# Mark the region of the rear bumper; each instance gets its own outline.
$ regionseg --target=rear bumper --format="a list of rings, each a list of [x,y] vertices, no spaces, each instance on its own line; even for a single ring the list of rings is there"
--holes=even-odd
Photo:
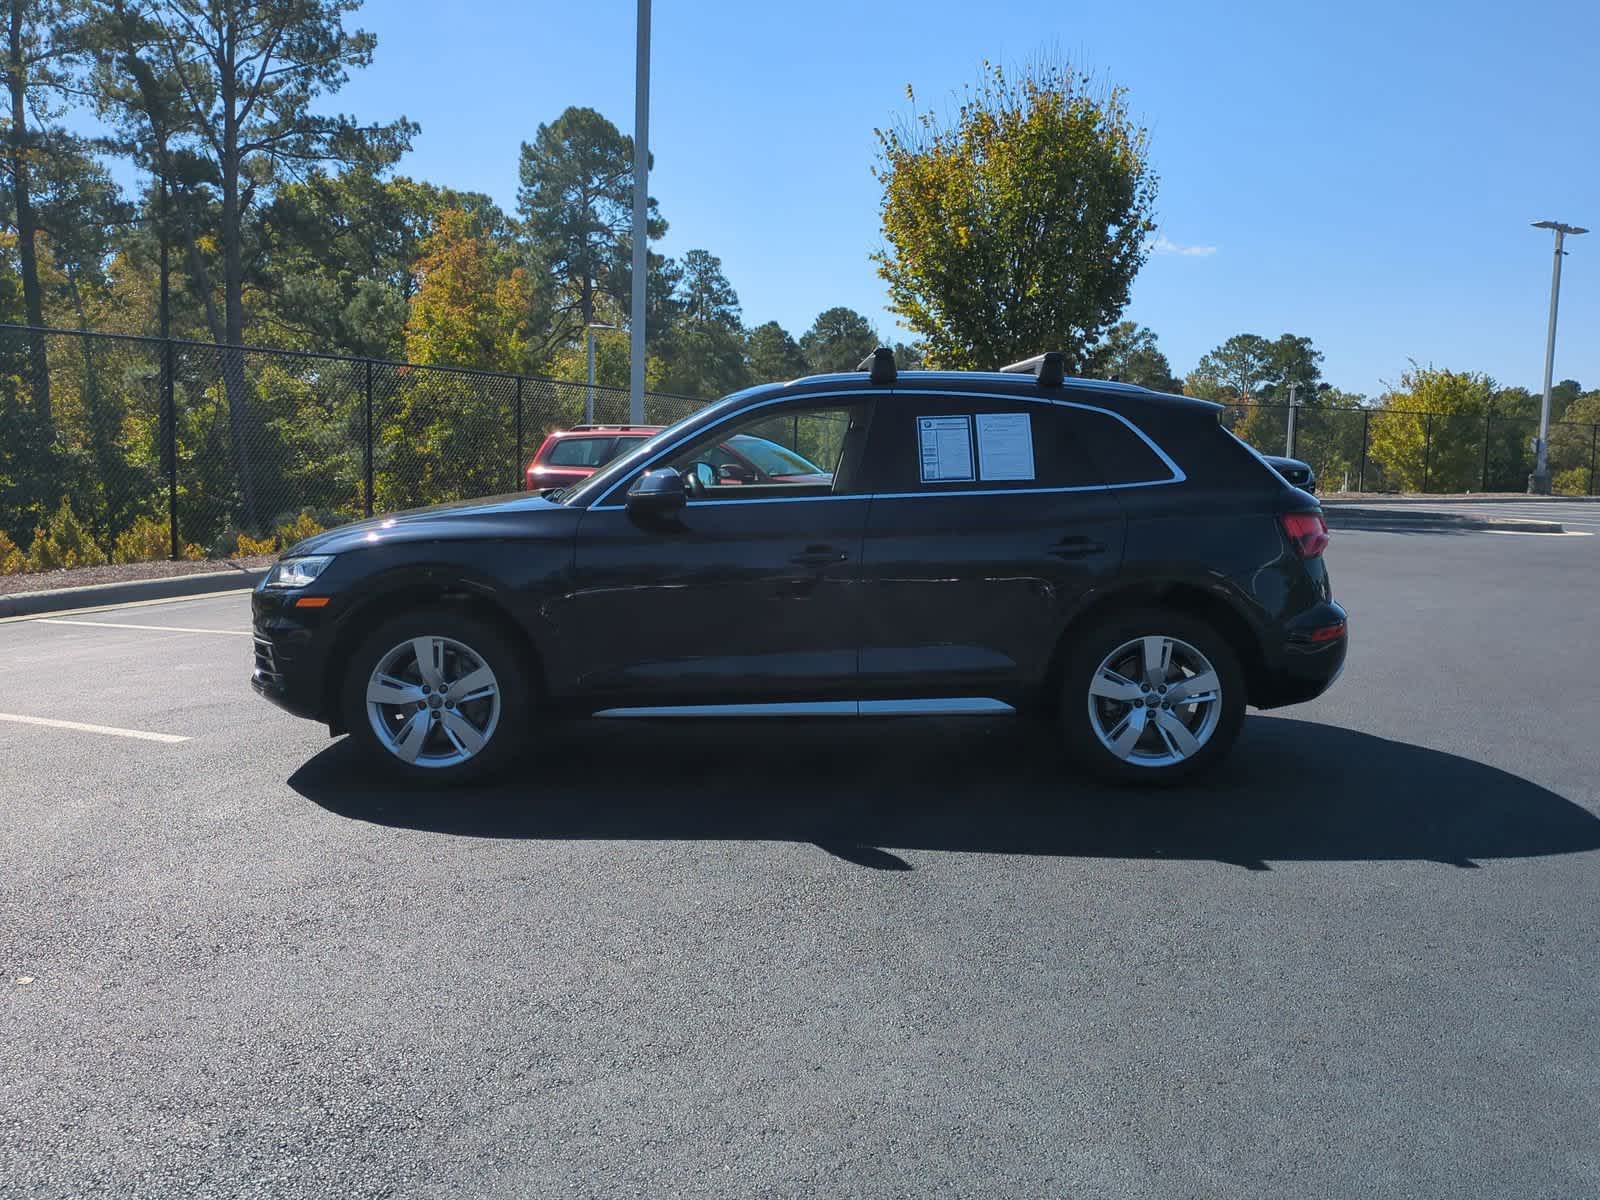
[[[1342,674],[1348,650],[1348,617],[1342,606],[1327,600],[1303,614],[1287,626],[1280,642],[1269,655],[1264,674],[1251,689],[1250,703],[1256,708],[1274,708],[1308,701],[1324,693]]]

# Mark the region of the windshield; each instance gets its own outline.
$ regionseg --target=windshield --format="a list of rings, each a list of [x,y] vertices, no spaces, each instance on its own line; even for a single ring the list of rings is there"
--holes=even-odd
[[[615,458],[586,479],[552,494],[550,498],[567,505],[584,506],[597,500],[661,448],[677,440],[688,432],[720,418],[727,410],[753,393],[771,386],[763,385],[731,394],[679,420]]]
[[[766,475],[774,477],[809,474],[826,474],[823,469],[790,449],[764,438],[749,434],[737,434],[729,439],[728,445]]]

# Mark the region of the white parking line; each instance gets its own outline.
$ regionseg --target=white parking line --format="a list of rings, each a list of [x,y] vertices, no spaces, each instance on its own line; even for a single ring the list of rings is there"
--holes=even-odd
[[[171,744],[185,742],[191,739],[186,736],[123,728],[16,714],[0,713],[0,721],[106,735]]]
[[[38,618],[37,623],[56,625],[83,626],[117,629],[140,630],[179,633],[217,634],[229,636],[252,636],[251,631],[231,630],[191,627],[177,627],[54,618]]]

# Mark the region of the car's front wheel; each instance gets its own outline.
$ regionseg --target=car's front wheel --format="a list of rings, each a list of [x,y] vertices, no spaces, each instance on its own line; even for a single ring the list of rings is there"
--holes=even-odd
[[[1227,641],[1208,625],[1183,613],[1149,610],[1126,614],[1072,636],[1073,643],[1064,674],[1060,714],[1069,749],[1083,763],[1102,776],[1124,782],[1166,784],[1189,778],[1222,758],[1240,733],[1245,709],[1245,685],[1237,656]]]
[[[346,726],[368,756],[393,772],[419,781],[450,784],[483,777],[507,765],[524,748],[529,714],[525,662],[499,630],[489,623],[446,608],[427,608],[389,620],[372,633],[352,657],[344,682],[343,701]]]

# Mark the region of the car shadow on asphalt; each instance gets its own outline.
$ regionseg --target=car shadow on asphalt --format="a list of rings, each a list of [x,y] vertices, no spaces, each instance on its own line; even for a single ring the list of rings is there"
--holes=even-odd
[[[1600,820],[1577,804],[1513,774],[1465,758],[1332,726],[1285,718],[1252,717],[1231,757],[1202,782],[1175,790],[1102,786],[1073,772],[1045,724],[1015,719],[900,719],[845,721],[590,721],[555,727],[509,779],[464,791],[389,784],[374,775],[346,739],[333,744],[295,772],[287,782],[296,792],[338,816],[390,826],[464,836],[547,839],[776,840],[811,843],[853,863],[883,869],[910,869],[894,849],[1012,854],[1213,860],[1263,871],[1272,860],[1430,860],[1471,868],[1483,860],[1573,853],[1600,848]]]

